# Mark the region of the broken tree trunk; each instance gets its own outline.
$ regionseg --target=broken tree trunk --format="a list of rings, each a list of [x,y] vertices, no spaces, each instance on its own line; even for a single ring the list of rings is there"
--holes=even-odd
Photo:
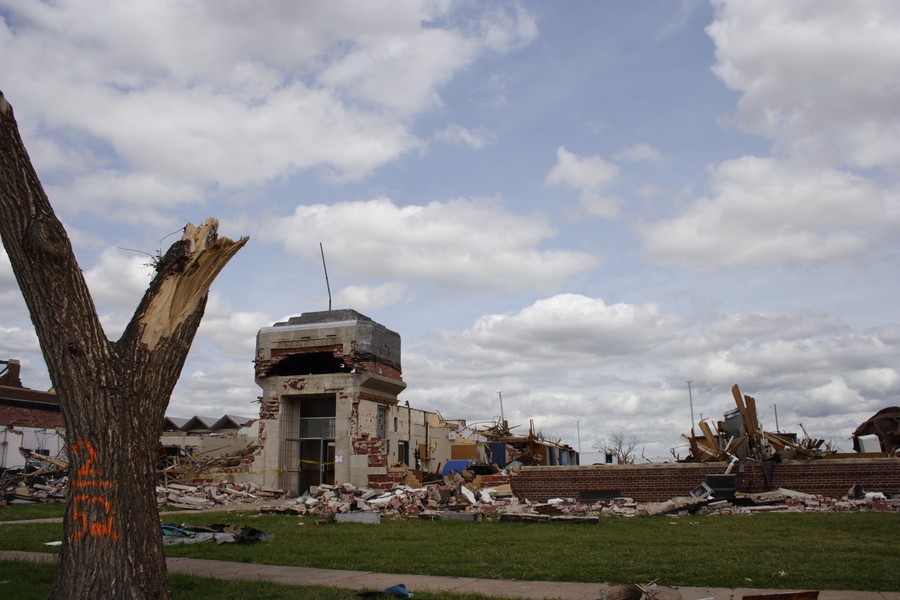
[[[236,241],[217,237],[217,223],[212,218],[200,227],[186,226],[182,240],[172,245],[156,266],[158,271],[121,338],[114,342],[107,339],[64,228],[53,211],[22,142],[11,107],[0,92],[0,235],[31,317],[61,407],[67,431],[66,449],[69,460],[70,489],[65,513],[63,546],[51,594],[51,598],[94,598],[165,599],[170,597],[155,497],[157,446],[166,407],[202,318],[210,284],[231,257],[246,243],[247,237]]]

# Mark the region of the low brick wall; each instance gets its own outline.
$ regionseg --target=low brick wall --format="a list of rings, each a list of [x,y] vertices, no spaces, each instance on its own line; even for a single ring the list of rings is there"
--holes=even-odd
[[[556,497],[591,499],[616,494],[632,498],[638,502],[662,501],[679,496],[687,496],[710,475],[723,475],[728,463],[676,463],[670,464],[572,466],[562,467],[519,467],[512,469],[510,481],[513,492],[518,498],[541,502]],[[865,491],[878,491],[890,494],[900,493],[900,458],[877,458],[851,459],[793,460],[773,464],[771,485],[767,486],[761,465],[754,463],[735,466],[732,472],[736,477],[737,491],[747,493],[760,492],[780,487],[802,492],[837,498],[844,496],[853,485],[860,485]]]

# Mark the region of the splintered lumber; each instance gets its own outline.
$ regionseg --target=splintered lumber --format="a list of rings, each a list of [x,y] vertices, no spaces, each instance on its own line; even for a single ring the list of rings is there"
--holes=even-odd
[[[699,458],[700,451],[696,439],[692,434],[690,437],[682,434],[682,438],[686,439],[690,446],[691,451],[691,455],[696,458]],[[693,428],[692,431],[693,434]]]
[[[791,447],[796,446],[790,440],[768,432],[763,432],[761,433],[777,453],[783,452],[786,447]]]
[[[68,468],[68,463],[64,461],[45,455],[39,453],[34,451],[30,451],[30,458],[36,459],[45,462],[49,463],[54,466],[64,470]]]
[[[758,422],[758,418],[756,408],[756,400],[751,396],[744,396],[745,405],[747,409],[747,417],[749,420],[745,422],[748,433],[752,436],[759,433]]]
[[[748,410],[737,384],[732,387],[732,393],[734,397],[736,405],[742,417],[742,426],[744,430],[749,432],[750,430]]]
[[[689,436],[682,434],[682,438],[686,440],[690,444],[691,452],[691,456],[696,460],[703,462],[712,462],[720,460],[717,451],[706,446],[705,439],[693,436]]]
[[[709,425],[706,421],[700,421],[699,426],[704,435],[709,448],[715,450],[718,454],[718,444]]]

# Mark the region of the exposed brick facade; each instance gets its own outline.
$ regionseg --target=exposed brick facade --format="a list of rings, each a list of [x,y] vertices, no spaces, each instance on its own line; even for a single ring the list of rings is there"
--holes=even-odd
[[[490,487],[504,485],[510,483],[510,477],[507,475],[497,474],[499,475],[486,475],[482,476],[482,485],[485,487]]]
[[[405,483],[405,473],[388,473],[386,474],[372,474],[368,475],[368,487],[375,489],[393,489]]]
[[[368,458],[368,467],[388,467],[388,443],[386,439],[376,438],[353,438],[353,450],[355,455],[366,455]]]
[[[274,420],[278,418],[280,412],[281,402],[280,398],[276,395],[266,397],[262,396],[258,398],[260,405],[260,420]]]
[[[10,425],[14,427],[22,427],[56,429],[64,427],[63,418],[61,412],[53,411],[40,410],[18,407],[4,406],[0,405],[0,424],[5,425]]]
[[[590,494],[616,492],[640,502],[663,501],[672,497],[687,496],[710,475],[719,475],[725,472],[728,463],[680,463],[675,464],[579,466],[559,467],[520,467],[513,470],[510,480],[513,492],[521,499],[543,501],[555,497],[579,498]],[[733,468],[738,492],[754,493],[780,487],[802,492],[838,498],[844,496],[853,485],[860,485],[864,490],[891,493],[900,492],[900,459],[893,458],[786,461],[774,465],[771,486],[767,488],[762,467],[758,464],[747,464]]]

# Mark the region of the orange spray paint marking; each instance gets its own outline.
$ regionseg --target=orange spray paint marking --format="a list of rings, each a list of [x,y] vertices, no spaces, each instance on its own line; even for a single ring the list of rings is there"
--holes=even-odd
[[[79,526],[71,537],[72,542],[76,542],[88,535],[98,538],[107,537],[114,541],[118,541],[119,537],[114,528],[115,514],[110,502],[101,496],[86,494],[80,494],[73,497],[73,519]],[[90,441],[78,441],[73,446],[72,451],[73,455],[86,454],[86,460],[76,471],[76,479],[70,482],[71,488],[93,488],[110,489],[115,487],[112,481],[85,478],[98,475],[98,471],[94,465],[98,455]],[[93,512],[103,512],[99,517],[91,521],[88,513],[93,506]]]
[[[82,481],[74,481],[70,483],[70,487],[76,488],[79,487],[94,487],[113,488],[114,486],[113,482],[109,481],[99,480],[86,480]]]
[[[78,454],[79,450],[84,449],[88,456],[88,460],[77,470],[76,475],[79,477],[84,477],[88,475],[96,475],[97,473],[96,469],[93,464],[97,457],[96,453],[90,441],[79,441],[74,444],[72,451],[74,456]]]
[[[77,542],[87,534],[96,537],[108,537],[114,541],[118,541],[119,537],[113,528],[114,522],[114,512],[109,502],[105,499],[97,496],[83,495],[74,496],[73,516],[76,521],[80,521],[81,527],[72,534],[72,541]],[[86,510],[92,504],[98,505],[106,512],[106,520],[99,519],[90,522]]]

